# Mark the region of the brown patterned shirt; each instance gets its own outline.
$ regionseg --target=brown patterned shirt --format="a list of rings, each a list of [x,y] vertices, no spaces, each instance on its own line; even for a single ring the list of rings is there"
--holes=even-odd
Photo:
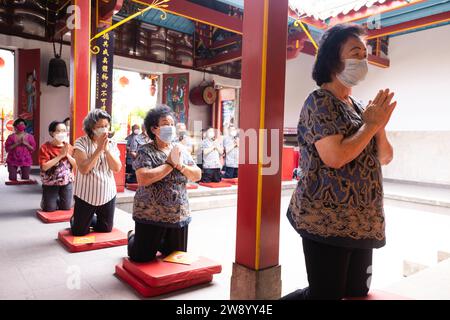
[[[337,99],[331,92],[319,88],[308,96],[301,111],[298,126],[298,140],[300,152],[300,179],[289,206],[287,215],[290,222],[302,237],[332,245],[359,248],[378,248],[385,245],[385,222],[383,206],[383,195],[381,166],[377,156],[377,145],[374,137],[360,155],[349,163],[338,169],[334,169],[325,165],[320,158],[314,143],[327,136],[341,134],[347,137],[356,133],[363,124],[362,114],[363,108],[361,104],[352,99],[354,108]]]
[[[135,195],[133,207],[133,219],[137,222],[156,225],[167,227],[185,227],[191,220],[187,193],[186,188],[187,178],[177,170],[173,170],[171,173],[161,180],[148,186],[138,188]],[[139,148],[137,157],[133,164],[135,170],[142,168],[155,168],[164,164],[167,159],[167,155],[162,151],[158,150],[153,142],[144,145]],[[185,165],[194,165],[194,161],[188,152],[183,152],[183,160]]]

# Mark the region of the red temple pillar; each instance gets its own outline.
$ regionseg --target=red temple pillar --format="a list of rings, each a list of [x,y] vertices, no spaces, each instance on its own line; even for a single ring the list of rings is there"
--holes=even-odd
[[[83,120],[90,110],[91,72],[91,54],[90,50],[91,28],[91,21],[92,9],[90,0],[72,0],[72,4],[77,8],[74,12],[74,21],[78,22],[71,31],[72,42],[71,43],[71,110],[72,117],[71,134],[71,138],[73,142],[79,137],[84,135],[83,128]]]
[[[279,243],[281,184],[281,160],[283,137],[286,57],[288,13],[288,0],[246,0],[243,27],[242,102],[240,111],[240,128],[246,132],[256,130],[258,148],[257,163],[252,163],[251,145],[247,142],[244,149],[244,134],[241,134],[241,152],[245,152],[245,162],[239,165],[239,181],[237,219],[236,254],[231,283],[231,299],[278,299],[281,294],[281,268],[279,264]],[[277,149],[267,156],[272,157],[270,165],[263,164],[263,147],[266,142],[268,150],[272,150],[272,144]],[[264,170],[273,165],[276,171],[269,174]],[[271,138],[271,133],[278,131],[278,136]],[[268,133],[265,139],[264,129]]]

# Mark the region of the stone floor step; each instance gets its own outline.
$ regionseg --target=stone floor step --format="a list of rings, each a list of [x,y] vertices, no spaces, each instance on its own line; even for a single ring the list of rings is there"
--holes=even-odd
[[[220,208],[235,207],[237,204],[237,196],[234,194],[228,194],[230,195],[212,196],[197,198],[190,198],[189,204],[191,211],[195,211],[206,210],[216,208]]]
[[[450,259],[450,252],[442,251],[438,251],[437,254],[437,259],[438,263],[443,262],[445,260]]]
[[[409,298],[420,300],[450,300],[450,259],[447,259],[437,264],[422,270],[403,279],[383,289],[384,290],[396,294],[411,297]]]
[[[404,277],[408,277],[419,272],[428,268],[429,266],[414,262],[405,260],[403,262],[403,275]]]
[[[450,208],[450,186],[432,185],[428,185],[417,183],[400,182],[387,180],[383,181],[384,191],[384,195],[386,199],[398,200],[406,202]]]
[[[200,186],[198,189],[188,190],[189,201],[191,210],[194,211],[223,208],[231,207],[237,205],[237,186],[231,186],[233,187],[215,189],[203,187]],[[131,213],[135,192],[126,189],[124,193],[118,194],[116,202],[117,209],[118,208]],[[281,196],[291,196],[297,184],[297,181],[287,181],[282,183],[282,191]]]

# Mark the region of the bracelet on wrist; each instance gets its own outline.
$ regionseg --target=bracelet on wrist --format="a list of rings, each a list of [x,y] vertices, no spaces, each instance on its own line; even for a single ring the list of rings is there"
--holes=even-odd
[[[164,163],[168,165],[173,169],[175,169],[175,167],[170,163],[168,162]]]

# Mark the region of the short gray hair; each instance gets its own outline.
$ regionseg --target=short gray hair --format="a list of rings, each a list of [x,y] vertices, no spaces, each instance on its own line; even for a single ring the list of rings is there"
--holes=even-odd
[[[95,109],[91,111],[90,111],[83,121],[83,129],[87,135],[91,138],[94,136],[94,131],[93,131],[96,124],[100,119],[104,119],[108,120],[109,124],[111,124],[111,116],[105,111],[101,109]]]

